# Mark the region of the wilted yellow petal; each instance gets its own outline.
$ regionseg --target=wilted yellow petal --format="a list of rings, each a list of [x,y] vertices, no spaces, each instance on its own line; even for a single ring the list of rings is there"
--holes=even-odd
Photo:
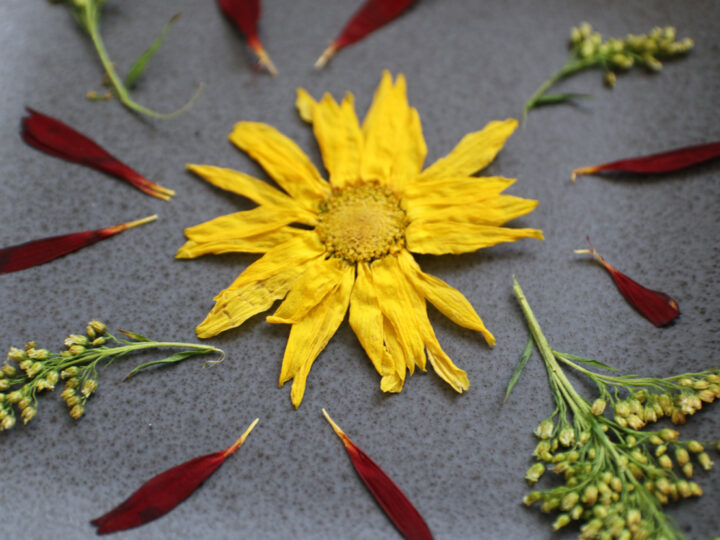
[[[414,183],[407,185],[404,190],[403,199],[407,205],[421,205],[444,204],[450,205],[459,204],[467,204],[484,200],[498,196],[503,191],[517,180],[501,177],[477,177],[467,176],[437,179]]]
[[[480,332],[491,347],[495,344],[495,338],[488,330],[468,300],[457,290],[438,278],[423,272],[410,253],[402,252],[398,258],[402,271],[421,295],[435,306],[443,314],[457,324],[463,327]]]
[[[198,175],[213,185],[227,191],[235,193],[250,199],[261,205],[278,206],[295,208],[299,206],[296,201],[284,193],[276,189],[265,182],[243,173],[229,169],[207,165],[186,164],[187,169]]]
[[[517,127],[517,122],[514,118],[503,121],[493,121],[489,123],[482,130],[465,135],[454,149],[446,156],[439,159],[420,174],[419,180],[427,180],[447,177],[468,176],[486,167],[495,157],[503,147],[506,141]]]
[[[300,405],[303,397],[308,374],[314,361],[334,334],[345,316],[350,298],[354,279],[354,267],[346,265],[342,279],[335,289],[301,321],[292,325],[283,361],[279,382],[280,387],[292,377],[291,401],[296,408]]]
[[[314,232],[310,231],[272,249],[257,261],[250,265],[235,281],[231,286],[223,291],[215,298],[216,304],[206,318],[195,330],[200,339],[211,337],[231,328],[239,326],[251,316],[267,310],[277,300],[284,297],[298,278],[305,270],[309,262],[323,255],[323,247]]]
[[[357,183],[360,178],[360,166],[363,144],[363,137],[354,108],[354,97],[349,91],[339,106],[327,92],[321,101],[313,107],[312,123],[315,136],[321,151],[324,164],[330,175],[330,183],[335,187],[342,187],[348,184]]]
[[[204,242],[197,242],[189,239],[176,253],[176,258],[194,258],[208,254],[218,254],[239,252],[252,253],[263,253],[300,235],[307,232],[303,230],[287,226],[270,232],[243,238],[232,238],[212,240]]]
[[[291,223],[301,223],[313,226],[317,221],[316,215],[299,208],[293,208],[260,206],[251,210],[239,212],[215,218],[204,223],[185,229],[185,233],[188,239],[198,242],[208,242],[218,240],[224,240],[254,236],[279,229]]]
[[[375,261],[371,264],[372,278],[378,296],[380,308],[392,325],[397,335],[407,363],[407,367],[412,375],[416,365],[425,371],[425,355],[423,343],[419,331],[413,304],[409,296],[413,293],[399,268],[397,257],[391,255]]]
[[[394,86],[390,73],[385,71],[363,124],[364,144],[361,171],[361,178],[366,181],[377,181],[394,189],[400,189],[407,183],[414,180],[419,173],[426,157],[427,150],[418,113],[414,108],[409,107],[407,99],[405,78],[402,74],[398,75]]]
[[[319,259],[309,264],[304,274],[298,279],[289,293],[273,315],[267,317],[266,322],[284,324],[294,324],[303,319],[307,313],[320,303],[328,293],[337,288],[346,273],[348,264],[337,258]]]
[[[318,204],[330,194],[329,184],[322,178],[316,168],[297,144],[274,128],[266,124],[251,122],[238,122],[229,137],[231,141],[257,161],[276,182],[304,208],[315,210]]]
[[[507,228],[458,222],[431,222],[418,221],[410,223],[406,231],[406,240],[408,249],[414,253],[433,254],[443,254],[452,253],[457,254],[471,252],[505,242],[512,242],[524,238],[544,239],[542,231],[535,229],[521,229]]]
[[[538,201],[525,199],[507,195],[501,195],[480,202],[460,204],[448,206],[437,204],[420,205],[408,203],[406,210],[409,219],[413,221],[440,222],[438,221],[465,222],[486,225],[500,226],[515,218],[523,216],[531,212],[536,208]]]
[[[297,88],[296,95],[296,107],[301,118],[308,123],[312,123],[314,111],[314,109],[317,103],[305,89],[301,88]]]
[[[402,390],[408,365],[412,365],[414,363],[406,359],[405,353],[400,345],[399,338],[394,328],[389,320],[383,316],[383,337],[390,360],[394,366],[394,370],[390,373],[382,377],[380,387],[382,392],[397,393]]]

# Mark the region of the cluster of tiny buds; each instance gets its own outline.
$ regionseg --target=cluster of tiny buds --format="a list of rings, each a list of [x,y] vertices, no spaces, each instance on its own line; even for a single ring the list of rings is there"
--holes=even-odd
[[[676,41],[676,31],[674,27],[670,26],[663,28],[656,27],[647,34],[640,35],[630,34],[624,39],[610,38],[604,42],[601,34],[594,31],[590,23],[584,22],[577,27],[572,28],[570,36],[570,44],[580,59],[596,59],[601,62],[605,70],[605,81],[608,86],[613,87],[616,81],[616,75],[613,70],[628,70],[636,63],[644,66],[651,71],[658,71],[662,69],[662,63],[657,59],[671,57],[686,53],[695,45],[691,37]]]
[[[573,521],[584,520],[580,539],[606,538],[652,538],[655,530],[652,516],[643,516],[641,510],[647,507],[637,489],[641,487],[663,504],[685,498],[702,496],[702,488],[690,479],[693,473],[692,455],[703,469],[708,470],[714,465],[702,444],[696,441],[679,441],[679,432],[667,427],[653,434],[628,435],[616,448],[618,458],[612,468],[613,472],[598,473],[597,459],[603,460],[598,451],[603,445],[596,444],[590,431],[575,428],[564,422],[557,428],[552,419],[546,419],[537,426],[535,433],[540,439],[533,454],[538,461],[528,469],[525,478],[531,485],[538,481],[548,467],[565,477],[565,485],[543,491],[533,491],[524,498],[524,503],[529,506],[538,502],[543,512],[560,512],[553,526],[556,531]],[[601,415],[605,407],[605,400],[599,399],[592,404],[593,414]],[[687,479],[677,476],[673,470],[676,465]],[[602,431],[607,432],[609,428],[606,424],[601,424]],[[720,440],[715,447],[720,453]]]
[[[616,402],[614,407],[615,413],[615,422],[624,427],[628,426],[637,431],[649,423],[655,422],[664,417],[670,418],[674,424],[685,424],[687,416],[692,415],[701,409],[704,403],[711,403],[716,399],[720,398],[720,373],[711,373],[702,377],[685,377],[677,381],[680,390],[673,395],[668,393],[658,394],[649,394],[644,390],[635,393],[627,399]],[[605,400],[597,400],[593,405],[593,413],[600,415],[605,407],[600,404]]]

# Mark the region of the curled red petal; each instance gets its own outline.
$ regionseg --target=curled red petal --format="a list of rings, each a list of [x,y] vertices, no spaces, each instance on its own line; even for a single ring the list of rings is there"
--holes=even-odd
[[[659,174],[679,170],[716,158],[720,155],[720,141],[711,143],[685,147],[651,155],[625,159],[594,166],[574,169],[570,180],[574,181],[578,175],[591,174],[603,171],[628,172],[643,174]]]
[[[380,27],[386,24],[401,14],[417,0],[367,0],[364,4],[357,10],[337,37],[316,61],[315,67],[319,69],[323,67],[337,51],[360,40]]]
[[[81,164],[101,171],[124,180],[149,195],[167,200],[173,195],[174,191],[149,181],[134,170],[117,159],[91,139],[64,123],[54,118],[27,107],[28,115],[21,120],[21,136],[27,144],[43,152],[68,161]]]
[[[0,249],[0,274],[15,272],[46,263],[115,235],[131,228],[156,220],[157,214],[143,219],[101,229],[74,233],[35,240],[21,244]]]
[[[231,446],[225,450],[198,457],[168,470],[154,477],[144,484],[125,501],[109,512],[91,521],[91,524],[97,527],[97,534],[107,534],[133,528],[150,522],[168,513],[189,496],[233,453],[241,446],[258,421],[256,418],[239,439]]]
[[[365,453],[351,441],[347,435],[339,428],[324,409],[321,410],[335,432],[342,441],[356,471],[377,502],[405,539],[412,540],[432,540],[432,535],[427,525],[421,515],[391,478]]]
[[[665,293],[647,288],[617,270],[604,260],[591,245],[591,250],[578,250],[578,252],[589,252],[610,274],[619,290],[630,304],[658,328],[664,326],[675,320],[680,314],[679,306],[675,300]]]
[[[273,76],[277,74],[277,70],[262,44],[258,35],[258,25],[261,13],[261,7],[260,0],[218,0],[218,4],[227,17],[231,19],[242,32],[245,36],[248,44],[258,57],[259,63],[265,67]]]

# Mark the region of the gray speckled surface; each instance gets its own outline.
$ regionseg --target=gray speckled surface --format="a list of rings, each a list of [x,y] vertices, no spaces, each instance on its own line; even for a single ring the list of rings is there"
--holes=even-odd
[[[295,114],[295,87],[304,86],[315,96],[352,90],[363,115],[384,67],[407,75],[410,101],[419,110],[429,150],[427,163],[446,153],[460,137],[494,119],[516,116],[533,89],[566,61],[565,38],[570,26],[587,19],[605,34],[620,35],[670,23],[696,40],[696,51],[653,76],[636,70],[620,78],[613,92],[603,89],[599,72],[583,73],[562,87],[598,96],[580,105],[538,109],[485,173],[519,178],[511,193],[541,200],[537,211],[515,224],[543,228],[546,242],[524,241],[457,257],[418,257],[424,269],[458,287],[476,307],[499,342],[492,351],[476,336],[431,313],[440,342],[471,379],[471,390],[459,397],[432,373],[412,376],[401,395],[381,395],[378,378],[346,322],[314,365],[301,409],[292,410],[288,388],[276,388],[288,328],[264,324],[261,316],[211,341],[229,353],[225,363],[205,370],[196,359],[122,382],[130,366],[158,355],[131,358],[102,371],[99,388],[81,422],[72,422],[58,396],[43,396],[36,420],[2,435],[2,536],[89,538],[94,534],[87,521],[117,504],[145,480],[172,465],[229,445],[256,415],[262,420],[242,449],[177,511],[143,528],[124,534],[128,538],[393,538],[396,533],[355,476],[342,447],[320,414],[321,406],[397,481],[421,511],[437,538],[549,538],[552,520],[519,504],[527,488],[522,478],[535,444],[531,429],[550,412],[550,396],[543,368],[537,356],[530,362],[509,403],[502,405],[503,390],[526,339],[526,326],[511,294],[511,276],[516,273],[550,341],[557,348],[609,362],[624,371],[661,376],[717,365],[720,314],[719,163],[651,180],[586,178],[571,186],[567,180],[571,168],[720,138],[717,89],[720,85],[719,3],[711,1],[525,1],[495,2],[423,0],[403,18],[341,54],[321,73],[311,65],[359,1],[266,1],[261,35],[281,74],[277,79],[252,71],[244,44],[210,1],[111,1],[104,14],[103,35],[117,65],[126,68],[174,12],[184,12],[134,94],[140,102],[166,110],[179,105],[204,81],[204,93],[189,113],[169,122],[140,120],[115,103],[88,104],[84,92],[99,85],[102,73],[89,42],[62,7],[23,0],[4,0],[0,6],[0,246],[43,236],[110,225],[158,212],[161,220],[45,266],[1,277],[0,343],[4,348],[31,339],[54,348],[93,317],[161,339],[193,341],[193,329],[211,307],[211,299],[255,258],[242,255],[211,256],[192,261],[174,261],[173,254],[183,241],[183,228],[251,204],[213,188],[183,171],[185,162],[202,162],[231,167],[264,177],[258,167],[225,140],[237,120],[266,121],[294,139],[319,164],[319,155],[310,130]],[[178,192],[171,204],[154,200],[102,174],[37,153],[22,143],[16,130],[25,105],[58,117],[91,136],[140,172]],[[659,331],[631,310],[599,266],[572,255],[588,235],[618,268],[677,299],[684,314],[674,326]],[[691,538],[705,538],[720,532],[718,470],[697,477],[707,495],[669,509]],[[683,430],[688,437],[708,438],[720,432],[717,405],[693,418]]]

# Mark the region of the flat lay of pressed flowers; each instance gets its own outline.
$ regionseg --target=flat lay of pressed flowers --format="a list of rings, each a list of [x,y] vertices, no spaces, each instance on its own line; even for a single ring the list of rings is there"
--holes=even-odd
[[[0,358],[1,537],[90,539],[108,533],[128,539],[223,538],[323,540],[392,538],[711,539],[720,533],[718,498],[720,259],[718,232],[720,122],[713,99],[720,82],[717,32],[720,4],[711,0],[620,2],[428,0],[177,0],[171,3],[136,0],[0,1],[0,250],[0,345],[8,358]],[[157,220],[97,243],[144,217],[157,215]],[[512,292],[513,275],[528,294],[524,304]]]
[[[426,300],[458,325],[480,332],[491,347],[496,341],[463,294],[441,280],[423,272],[411,254],[460,254],[524,238],[544,239],[541,230],[502,227],[509,221],[532,212],[538,202],[501,193],[516,180],[500,177],[475,177],[470,175],[488,166],[518,125],[514,119],[492,122],[479,131],[466,135],[448,155],[423,168],[427,150],[417,110],[408,105],[405,77],[401,74],[394,80],[386,70],[362,126],[355,115],[353,94],[348,93],[339,105],[328,93],[317,102],[303,89],[298,90],[297,107],[302,118],[312,124],[330,179],[328,183],[298,146],[271,126],[250,122],[236,123],[229,139],[256,160],[283,189],[284,193],[257,179],[237,171],[206,165],[187,165],[190,170],[217,187],[249,198],[260,205],[252,210],[222,216],[185,230],[188,241],[178,252],[178,258],[192,258],[211,253],[245,252],[265,254],[216,297],[216,305],[197,329],[198,337],[209,338],[244,323],[248,318],[269,309],[276,300],[285,298],[267,322],[292,325],[280,373],[279,386],[292,379],[291,399],[295,408],[301,404],[310,367],[338,328],[348,310],[352,328],[380,376],[383,392],[401,392],[407,374],[426,369],[426,360],[443,380],[460,394],[471,385],[465,371],[458,368],[440,346],[426,313]]]

